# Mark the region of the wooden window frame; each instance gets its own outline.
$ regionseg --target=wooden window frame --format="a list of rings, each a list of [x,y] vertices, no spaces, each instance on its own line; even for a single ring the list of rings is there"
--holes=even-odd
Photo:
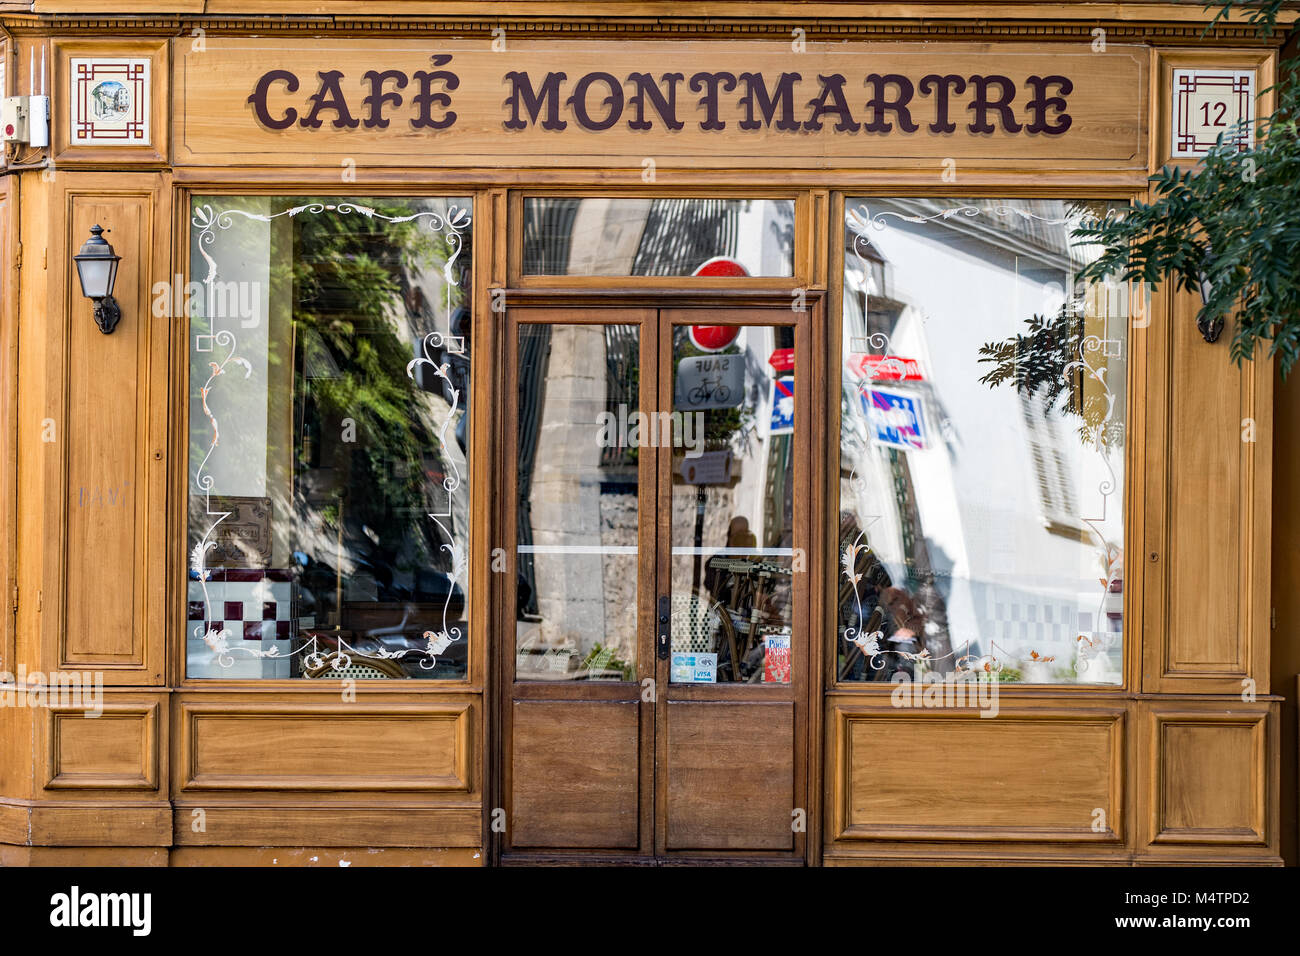
[[[1153,374],[1150,335],[1134,335],[1137,329],[1130,316],[1127,342],[1125,447],[1123,485],[1125,575],[1123,601],[1122,681],[1118,684],[1008,684],[999,686],[999,693],[1021,698],[1060,697],[1129,698],[1141,690],[1142,649],[1145,639],[1146,575],[1146,552],[1148,507],[1161,490],[1152,487],[1147,474],[1147,442],[1146,411]],[[830,206],[830,244],[828,256],[830,289],[827,328],[826,424],[823,528],[825,543],[822,559],[838,570],[838,534],[840,443],[840,380],[843,307],[844,208],[848,198],[1040,199],[1060,199],[1129,202],[1148,198],[1147,188],[1078,187],[1069,179],[1029,188],[880,186],[833,191]],[[823,633],[826,639],[823,678],[826,697],[887,697],[895,686],[885,682],[858,682],[839,680],[836,667],[838,639],[837,574],[823,582]],[[1156,295],[1151,295],[1147,324],[1161,334],[1156,322],[1163,317],[1156,307]]]
[[[910,186],[900,181],[886,186],[794,189],[778,181],[749,187],[605,188],[596,185],[552,187],[457,185],[444,182],[382,183],[339,190],[334,172],[321,170],[236,185],[218,175],[209,183],[196,180],[173,187],[177,225],[174,272],[188,277],[189,206],[193,196],[310,195],[473,198],[473,272],[477,343],[473,360],[472,427],[480,437],[471,455],[471,523],[470,542],[471,634],[467,677],[450,680],[399,680],[365,688],[422,692],[482,690],[490,681],[487,671],[490,632],[500,612],[498,595],[487,567],[492,533],[500,526],[483,499],[492,494],[490,449],[500,438],[500,423],[486,409],[499,382],[501,342],[491,303],[494,292],[513,304],[612,302],[683,302],[706,299],[765,301],[803,289],[826,303],[824,346],[813,359],[828,372],[839,368],[843,285],[843,217],[845,198],[906,196],[985,199],[1071,198],[1130,202],[1147,194],[1137,187],[1079,187],[1074,179],[1026,188]],[[736,279],[693,277],[521,276],[523,199],[533,196],[662,198],[668,192],[673,197],[792,199],[795,203],[794,276]],[[836,580],[828,570],[838,566],[834,520],[838,512],[839,423],[838,378],[824,374],[826,416],[813,416],[825,449],[822,514],[812,516],[822,540],[812,539],[825,569],[822,588],[813,588],[812,622],[822,621],[822,685],[826,695],[888,694],[891,688],[836,679]],[[1140,417],[1150,380],[1144,337],[1134,336],[1130,325],[1127,384],[1128,436],[1125,454],[1125,553],[1144,554],[1145,444]],[[1118,685],[1057,684],[1005,686],[1001,692],[1024,696],[1128,696],[1139,688],[1143,598],[1142,562],[1125,567],[1123,682]],[[184,603],[178,596],[168,603],[177,631],[175,686],[186,688],[309,690],[300,679],[188,678],[184,673]],[[176,468],[175,497],[183,503],[186,494],[188,414],[176,414],[173,437],[183,467]],[[175,402],[185,409],[188,393],[188,340],[177,331]],[[173,540],[177,555],[169,579],[184,585],[185,553]],[[185,527],[185,509],[175,506],[176,534]]]
[[[489,378],[495,373],[496,331],[492,324],[486,277],[492,274],[490,261],[493,250],[489,228],[479,228],[480,214],[491,223],[495,204],[491,192],[480,187],[421,183],[372,185],[346,183],[347,189],[340,189],[336,173],[289,177],[243,186],[215,180],[210,186],[195,182],[172,188],[174,235],[172,275],[190,282],[191,202],[197,196],[287,196],[355,198],[376,196],[414,199],[469,198],[473,212],[471,240],[472,313],[476,338],[471,356],[470,433],[473,437],[469,461],[470,510],[468,556],[468,622],[466,675],[456,678],[357,680],[356,688],[360,694],[450,694],[482,693],[488,681],[486,644],[491,621],[492,590],[488,572],[490,527],[488,518],[491,483],[489,450],[496,435]],[[170,439],[174,468],[169,480],[169,543],[168,582],[179,590],[167,598],[168,621],[175,633],[167,642],[172,651],[171,683],[177,690],[244,691],[318,693],[332,686],[331,682],[301,678],[248,678],[190,677],[186,672],[186,601],[188,573],[189,388],[189,317],[178,316],[173,330]]]

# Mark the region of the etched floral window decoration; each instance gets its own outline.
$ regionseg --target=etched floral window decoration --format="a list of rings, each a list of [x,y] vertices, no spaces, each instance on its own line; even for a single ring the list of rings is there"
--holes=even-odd
[[[1104,213],[1104,205],[1051,200],[967,201],[870,199],[846,204],[840,487],[838,679],[846,681],[917,680],[942,677],[1033,683],[1118,683],[1122,680],[1124,379],[1129,306],[1125,288],[1079,285],[1073,278],[1092,251],[1077,244],[1070,233],[1081,220]]]
[[[171,303],[190,320],[190,479],[187,676],[196,677],[283,678],[455,678],[465,676],[467,658],[471,322],[469,199],[296,200],[277,197],[199,197],[191,208],[191,280]]]

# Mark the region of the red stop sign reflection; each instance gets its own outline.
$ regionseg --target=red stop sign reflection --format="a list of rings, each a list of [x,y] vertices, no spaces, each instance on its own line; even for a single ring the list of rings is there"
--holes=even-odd
[[[748,276],[747,270],[736,260],[722,256],[709,259],[697,268],[693,274],[697,276],[720,276],[725,277]]]
[[[706,352],[714,352],[722,350],[732,344],[738,336],[741,327],[735,326],[707,325],[698,325],[689,327],[689,336],[693,344],[699,349]]]
[[[702,351],[715,352],[724,349],[733,343],[739,335],[740,328],[736,326],[704,325],[690,326],[689,336],[693,344]],[[726,257],[715,257],[700,265],[693,274],[697,276],[732,277],[749,276],[747,270],[736,260]]]

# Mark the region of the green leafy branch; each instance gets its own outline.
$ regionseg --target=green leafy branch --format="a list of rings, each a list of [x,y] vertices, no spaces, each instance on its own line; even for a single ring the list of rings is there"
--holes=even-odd
[[[1166,166],[1150,178],[1154,191],[1153,202],[1136,202],[1121,215],[1086,221],[1072,232],[1081,244],[1100,244],[1103,252],[1078,273],[1081,280],[1140,280],[1151,287],[1168,278],[1177,289],[1195,292],[1204,298],[1196,322],[1212,336],[1235,316],[1230,355],[1237,364],[1254,356],[1261,343],[1267,343],[1267,355],[1276,358],[1285,377],[1300,356],[1300,129],[1300,86],[1295,66],[1285,71],[1277,87],[1276,112],[1258,123],[1253,147],[1241,148],[1249,135],[1243,123],[1227,129],[1193,169]],[[1251,20],[1265,37],[1274,30],[1279,4],[1269,2],[1251,7]],[[1241,3],[1225,3],[1216,21]]]
[[[1216,15],[1203,32],[1202,36],[1206,35],[1221,21],[1229,20],[1233,11],[1238,10],[1247,15],[1247,22],[1255,26],[1260,36],[1266,38],[1270,36],[1276,28],[1277,19],[1283,7],[1295,0],[1252,0],[1248,3],[1244,3],[1240,0],[1229,0],[1220,4],[1210,3],[1205,6],[1206,11],[1219,6]]]

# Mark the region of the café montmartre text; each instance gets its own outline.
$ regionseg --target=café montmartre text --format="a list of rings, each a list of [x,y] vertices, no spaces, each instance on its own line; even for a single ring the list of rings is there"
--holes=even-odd
[[[535,128],[556,132],[572,129],[599,133],[622,125],[633,131],[682,131],[690,123],[707,132],[770,130],[792,134],[827,130],[835,133],[1024,134],[1061,135],[1071,127],[1066,98],[1075,89],[1072,80],[1062,75],[1028,75],[1019,84],[1008,75],[935,72],[913,77],[899,73],[739,72],[631,72],[621,75],[600,71],[571,75],[562,71],[511,71],[502,73],[501,125],[509,132]],[[457,122],[456,95],[463,85],[448,55],[432,56],[432,70],[370,69],[359,75],[333,69],[301,74],[281,68],[262,73],[248,98],[259,124],[268,129],[387,129],[395,121],[432,133],[452,129]]]

